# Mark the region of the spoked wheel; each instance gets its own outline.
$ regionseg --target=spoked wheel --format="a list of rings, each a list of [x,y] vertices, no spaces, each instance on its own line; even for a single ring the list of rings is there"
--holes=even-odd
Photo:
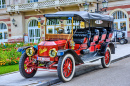
[[[66,54],[65,56],[61,57],[60,58],[58,64],[58,69],[57,67],[58,75],[59,79],[64,82],[70,81],[73,77],[74,76],[75,68],[75,62],[74,57],[70,54]]]
[[[106,48],[105,57],[101,59],[101,63],[104,68],[110,67],[109,66],[111,62],[111,51],[109,47]]]
[[[37,68],[37,64],[33,62],[33,59],[32,58],[27,56],[25,52],[21,57],[20,59],[19,66],[19,70],[22,76],[26,78],[30,78],[34,76],[37,70],[36,66]]]

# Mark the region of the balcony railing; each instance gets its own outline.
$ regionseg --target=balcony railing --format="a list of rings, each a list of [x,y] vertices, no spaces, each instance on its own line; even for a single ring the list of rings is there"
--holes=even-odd
[[[23,11],[33,10],[36,9],[40,9],[52,7],[61,6],[73,4],[76,4],[83,3],[87,0],[46,0],[48,1],[38,2],[33,3],[21,4],[15,5],[7,6],[7,12]],[[91,1],[91,2],[95,0],[89,0],[87,1]]]

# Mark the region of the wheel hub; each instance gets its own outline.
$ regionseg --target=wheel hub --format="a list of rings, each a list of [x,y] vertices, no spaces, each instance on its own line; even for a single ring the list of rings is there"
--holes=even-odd
[[[107,50],[105,54],[105,61],[106,65],[109,63],[110,57],[109,51]]]
[[[35,69],[36,65],[34,62],[33,64],[33,60],[30,60],[29,57],[27,57],[24,62],[24,69],[27,74],[31,74]]]
[[[64,63],[63,68],[63,72],[65,77],[69,77],[71,75],[72,69],[72,62],[70,58],[67,58]]]

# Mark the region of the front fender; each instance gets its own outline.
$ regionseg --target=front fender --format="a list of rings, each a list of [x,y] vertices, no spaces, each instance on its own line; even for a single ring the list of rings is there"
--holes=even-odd
[[[109,47],[111,51],[111,54],[115,54],[115,47],[113,43],[112,42],[108,42],[101,45],[101,53],[104,55],[106,51],[106,48]]]
[[[66,55],[68,53],[72,54],[75,60],[75,62],[76,64],[83,63],[83,62],[74,50],[70,49],[66,49],[68,50],[58,50],[57,55],[58,56],[60,57]]]
[[[23,47],[19,47],[17,51],[17,52],[21,52],[22,54],[27,51],[25,50],[30,47],[32,47],[32,46],[27,46]],[[35,53],[38,49],[38,47],[37,46],[33,46],[34,49],[35,49]]]

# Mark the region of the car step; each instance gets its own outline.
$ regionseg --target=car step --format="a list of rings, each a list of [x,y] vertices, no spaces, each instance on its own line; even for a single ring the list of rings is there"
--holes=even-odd
[[[82,61],[85,63],[93,62],[98,60],[104,57],[105,56],[98,55],[98,53],[96,52],[92,52],[92,53],[84,55],[81,57]]]

